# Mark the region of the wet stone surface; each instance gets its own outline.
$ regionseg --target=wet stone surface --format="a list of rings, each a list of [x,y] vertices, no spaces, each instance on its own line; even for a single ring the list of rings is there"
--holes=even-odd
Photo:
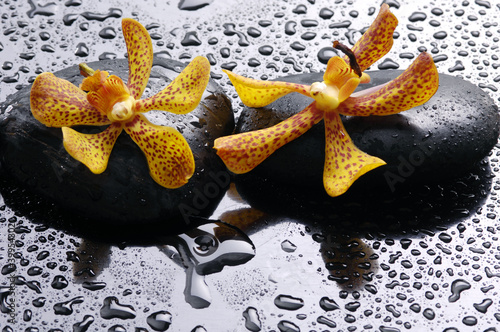
[[[416,183],[429,183],[448,180],[461,175],[475,166],[486,156],[497,142],[499,131],[500,119],[495,102],[488,94],[474,84],[457,77],[441,74],[439,88],[435,95],[426,103],[413,109],[390,116],[344,117],[343,121],[347,132],[357,147],[368,154],[381,158],[388,164],[364,174],[348,191],[351,195],[358,194],[366,195],[368,191],[386,192],[395,193],[402,187],[406,187]],[[279,149],[252,171],[240,177],[286,185],[293,179],[293,185],[305,190],[320,191],[323,185],[322,178],[325,156],[325,136],[324,122],[322,121],[305,134]],[[295,114],[310,104],[313,100],[298,93],[292,93],[261,109],[245,108],[239,118],[236,132],[247,132],[272,126]],[[402,70],[370,71],[371,83],[360,85],[360,90],[386,83],[400,75]],[[322,73],[313,73],[284,77],[277,80],[309,85],[323,80]]]
[[[29,106],[29,86],[9,97],[0,107],[0,143],[3,176],[36,193],[90,223],[109,224],[124,226],[141,227],[146,224],[169,224],[174,229],[179,228],[188,221],[187,215],[205,216],[211,212],[224,193],[229,183],[229,176],[220,160],[214,153],[212,148],[214,139],[233,132],[234,120],[230,102],[216,82],[210,81],[199,106],[189,114],[180,116],[166,112],[154,111],[145,114],[153,123],[178,129],[188,141],[195,158],[196,170],[188,184],[177,189],[166,189],[157,184],[150,176],[145,157],[128,135],[122,133],[114,146],[106,171],[98,175],[92,173],[86,166],[72,158],[63,148],[61,128],[49,128],[39,122],[32,116]],[[185,65],[180,62],[156,57],[154,63],[148,90],[142,98],[152,95],[167,85]],[[120,76],[126,81],[128,66],[127,60],[108,60],[88,64],[94,69],[106,70]],[[77,85],[81,83],[82,78],[77,67],[72,67],[54,74]],[[106,128],[81,127],[80,131],[91,133],[99,132]],[[200,197],[194,198],[193,192]]]

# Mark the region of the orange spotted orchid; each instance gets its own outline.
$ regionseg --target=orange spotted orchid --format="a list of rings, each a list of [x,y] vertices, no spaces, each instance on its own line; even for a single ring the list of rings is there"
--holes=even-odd
[[[398,23],[396,17],[391,13],[387,4],[383,4],[374,22],[351,49],[335,41],[333,46],[346,54],[343,59],[337,56],[330,59],[323,77],[324,81],[306,85],[275,81],[261,81],[241,76],[225,70],[243,103],[248,106],[257,108],[265,106],[290,92],[297,92],[313,99],[312,103],[302,111],[274,126],[259,130],[218,138],[213,146],[230,171],[237,174],[249,172],[283,145],[299,137],[323,119],[325,123],[325,132],[326,142],[323,181],[326,192],[333,197],[343,194],[360,176],[373,169],[385,164],[383,160],[365,153],[355,146],[346,131],[339,114],[350,116],[390,115],[404,111],[424,103],[432,97],[437,90],[439,78],[433,59],[426,53],[421,53],[408,69],[395,79],[385,84],[358,92],[354,92],[360,83],[368,83],[370,79],[369,75],[362,72],[390,51],[393,43],[393,33]]]
[[[139,22],[128,18],[122,20],[122,28],[128,54],[129,76],[126,86],[120,78],[105,71],[94,71],[84,64],[80,65],[81,73],[86,76],[79,88],[67,81],[47,72],[38,76],[32,86],[30,100],[32,114],[39,121],[49,127],[62,127],[64,147],[71,156],[84,164],[95,174],[100,174],[106,170],[110,154],[120,133],[125,130],[145,154],[152,178],[163,187],[173,189],[185,185],[194,172],[195,166],[192,151],[184,138],[176,129],[153,124],[147,120],[143,113],[153,110],[166,111],[177,114],[186,114],[196,108],[208,83],[210,72],[210,64],[205,57],[197,57],[163,90],[151,97],[140,100],[148,82],[153,62],[153,51],[152,42],[148,32]],[[82,134],[68,127],[77,125],[90,125],[94,126],[109,125],[103,132],[95,134]]]

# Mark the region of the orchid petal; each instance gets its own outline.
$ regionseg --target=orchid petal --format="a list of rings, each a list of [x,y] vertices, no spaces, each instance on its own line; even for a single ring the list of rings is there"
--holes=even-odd
[[[146,112],[152,110],[157,110],[166,111],[177,114],[185,114],[190,112],[197,107],[207,86],[210,76],[210,63],[205,57],[199,56],[194,59],[190,63],[165,89],[151,97],[137,101],[136,106],[136,112]]]
[[[343,84],[339,91],[339,96],[338,98],[340,102],[342,102],[346,100],[354,91],[358,86],[360,83],[360,79],[355,77],[352,77],[354,78],[350,78],[344,85]]]
[[[75,159],[86,165],[94,174],[100,174],[106,170],[110,154],[117,139],[122,130],[121,124],[113,123],[103,132],[96,134],[83,134],[67,127],[63,127],[62,130],[64,141],[63,141],[66,151]]]
[[[333,197],[338,196],[347,191],[352,184],[362,175],[375,168],[385,164],[383,160],[369,155],[358,149],[354,144],[345,129],[338,113],[334,112],[327,112],[324,117],[325,121],[325,135],[326,139],[325,152],[325,161],[323,179],[325,189],[328,194]]]
[[[80,89],[84,91],[96,91],[100,89],[104,84],[109,74],[107,71],[96,70],[93,74],[92,76],[89,76],[84,79],[80,85]]]
[[[127,48],[129,71],[129,76],[127,85],[130,91],[131,96],[138,100],[142,95],[148,82],[153,62],[153,48],[151,39],[147,30],[138,22],[129,18],[124,18],[122,21],[122,29]]]
[[[386,115],[395,114],[409,109],[422,104],[429,100],[437,91],[439,83],[439,75],[433,60],[429,54],[424,52],[420,54],[410,66],[399,76],[390,82],[375,90],[370,89],[367,93],[361,92],[352,96],[344,101],[337,110],[340,113],[346,115],[364,116],[375,115]]]
[[[328,62],[327,67],[323,76],[325,83],[329,85],[333,85],[339,88],[347,81],[352,78],[359,78],[352,68],[341,58],[337,56],[331,58]]]
[[[398,20],[390,10],[388,5],[384,3],[382,5],[378,15],[366,32],[361,37],[351,49],[355,55],[356,59],[361,71],[365,70],[374,63],[380,59],[389,52],[393,44],[393,33],[398,24]],[[348,62],[348,58],[347,56],[343,58]]]
[[[182,135],[174,128],[155,125],[148,121],[143,114],[137,114],[135,118],[124,125],[126,131],[137,144],[146,156],[152,178],[159,184],[164,187],[171,189],[180,187],[188,182],[189,178],[193,175],[195,168],[194,158],[191,150],[188,144]]]
[[[244,77],[233,73],[227,70],[222,70],[227,74],[240,98],[244,104],[250,107],[255,107],[257,108],[266,106],[279,98],[291,92],[297,92],[309,97],[310,97],[309,86],[300,84],[286,82],[272,81],[262,81]]]
[[[83,91],[68,81],[59,78],[48,72],[40,75],[35,80],[31,89],[30,98],[30,106],[33,116],[39,121],[49,127],[61,127],[79,125],[103,125],[111,123],[106,115],[100,112],[91,105],[87,100],[87,94]]]
[[[228,169],[234,173],[239,174],[248,172],[257,166],[279,148],[302,135],[322,119],[324,113],[317,109],[315,101],[302,111],[272,127],[258,130],[219,138],[215,140],[214,147],[219,155],[226,165]]]

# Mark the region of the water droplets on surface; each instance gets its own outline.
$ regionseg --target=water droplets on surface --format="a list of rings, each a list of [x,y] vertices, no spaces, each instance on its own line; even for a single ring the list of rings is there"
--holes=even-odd
[[[132,305],[120,304],[118,299],[114,296],[110,296],[105,298],[102,306],[100,310],[100,316],[105,319],[119,318],[122,319],[131,319],[136,317],[136,311]]]
[[[294,252],[297,248],[293,243],[288,240],[284,240],[281,244],[281,249],[286,252],[290,252],[288,253]]]
[[[261,327],[261,322],[257,310],[253,307],[249,307],[243,312],[243,316],[245,319],[245,325],[246,329],[250,331],[255,332],[261,331],[262,325]]]
[[[288,310],[297,310],[303,307],[304,303],[303,299],[294,297],[289,295],[285,295],[281,294],[283,295],[279,295],[275,298],[274,303],[278,308]]]
[[[150,327],[156,331],[165,331],[169,328],[172,323],[172,315],[167,311],[162,310],[164,311],[160,311],[153,313],[147,317],[147,323]]]
[[[471,288],[471,284],[467,281],[463,279],[458,279],[453,281],[450,287],[451,288],[451,292],[452,294],[448,297],[449,302],[455,302],[459,300],[462,292]]]

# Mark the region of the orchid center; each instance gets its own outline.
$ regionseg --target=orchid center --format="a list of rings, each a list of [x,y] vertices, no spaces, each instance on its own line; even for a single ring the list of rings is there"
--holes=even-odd
[[[126,121],[132,118],[135,113],[134,111],[135,99],[130,95],[128,98],[122,101],[115,103],[112,108],[111,112],[109,112],[108,117],[112,122],[119,121]]]
[[[324,110],[333,110],[337,109],[340,103],[339,96],[339,90],[336,86],[327,84],[324,82],[316,82],[311,85],[310,89],[310,93],[317,103],[320,108]]]

